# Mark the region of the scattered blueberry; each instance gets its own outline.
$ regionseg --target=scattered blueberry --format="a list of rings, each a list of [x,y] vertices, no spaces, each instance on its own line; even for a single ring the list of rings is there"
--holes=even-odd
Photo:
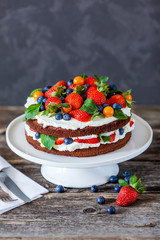
[[[107,87],[111,90],[116,90],[117,88],[118,87],[114,84],[111,84]]]
[[[63,104],[65,101],[65,97],[61,96],[63,97],[60,97],[60,98]]]
[[[45,98],[42,100],[42,104],[43,102],[45,104],[47,100],[47,98]]]
[[[110,177],[109,180],[111,183],[116,183],[118,181],[118,177],[113,175],[113,176]]]
[[[73,89],[70,88],[66,90],[66,95],[68,95],[73,92]]]
[[[67,145],[72,143],[73,141],[73,139],[71,138],[65,138],[64,141],[65,144]]]
[[[65,192],[64,191],[64,187],[62,185],[58,185],[56,188],[56,192],[59,193]]]
[[[39,96],[37,99],[37,103],[41,103],[43,101],[44,97],[43,96]]]
[[[119,192],[122,187],[120,184],[118,184],[114,186],[114,190],[116,193],[120,193]]]
[[[124,129],[122,128],[119,129],[119,134],[122,135],[123,135],[124,131]]]
[[[59,112],[55,114],[55,119],[57,120],[61,120],[63,117],[63,115]]]
[[[129,181],[131,176],[126,176],[125,175],[124,179],[129,185]]]
[[[67,83],[68,87],[73,84],[73,80],[68,80]]]
[[[117,110],[122,108],[120,104],[119,103],[115,103],[112,105],[113,109],[116,109]]]
[[[91,188],[91,192],[98,192],[98,187],[95,185],[94,184]]]
[[[83,95],[80,96],[84,99],[82,100],[85,101],[87,97],[87,96],[83,94]]]
[[[35,133],[35,138],[38,139],[40,138],[40,133],[38,132]]]
[[[85,85],[88,89],[91,85],[89,84],[85,84],[84,87]]]
[[[106,103],[104,105],[103,103],[103,108],[107,107],[108,106],[110,105]]]
[[[45,92],[49,90],[52,86],[45,86],[43,90]]]
[[[100,204],[104,204],[105,202],[105,198],[103,196],[99,196],[97,199],[97,203]]]
[[[66,120],[67,121],[71,119],[71,115],[69,113],[65,113],[63,116],[63,120]]]
[[[110,214],[115,214],[115,208],[113,206],[109,206],[107,209],[107,213]]]
[[[102,113],[103,111],[103,106],[102,105],[98,105],[97,107],[98,111]]]
[[[44,111],[45,110],[45,106],[43,105],[41,105],[39,109],[39,111]]]
[[[129,171],[125,171],[123,174],[124,177],[129,176],[131,176],[131,173]]]

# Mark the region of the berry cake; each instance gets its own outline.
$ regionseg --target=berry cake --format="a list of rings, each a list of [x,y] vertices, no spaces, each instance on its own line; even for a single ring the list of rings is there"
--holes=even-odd
[[[131,132],[134,127],[134,120],[131,113],[132,106],[133,100],[132,102],[131,90],[123,92],[117,88],[115,84],[108,84],[108,77],[99,77],[98,75],[94,75],[94,77],[88,77],[85,73],[80,76],[76,76],[73,80],[57,82],[54,86],[48,86],[34,90],[27,99],[25,114],[25,135],[28,143],[38,150],[53,154],[69,156],[84,157],[94,156],[107,153],[121,148],[127,144],[131,136]]]

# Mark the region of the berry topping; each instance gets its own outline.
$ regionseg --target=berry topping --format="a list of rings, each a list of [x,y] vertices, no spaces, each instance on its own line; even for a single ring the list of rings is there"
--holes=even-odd
[[[55,142],[56,145],[60,145],[64,143],[64,138],[57,138]]]
[[[64,187],[62,185],[58,185],[56,188],[56,192],[59,193],[65,192],[64,191]]]
[[[110,177],[109,180],[111,183],[116,183],[118,181],[118,177],[113,175],[113,176]]]
[[[74,140],[75,142],[82,143],[91,144],[95,144],[100,142],[100,138],[96,138],[86,139],[78,139],[78,138]]]
[[[98,192],[98,186],[94,185],[91,187],[91,192]]]
[[[124,129],[122,128],[119,129],[119,134],[122,135],[123,135],[124,131]]]
[[[118,94],[111,97],[111,98],[107,100],[107,103],[111,106],[115,103],[119,103],[120,104],[122,108],[126,107],[126,102],[123,96],[122,96]]]
[[[87,87],[87,89],[92,85],[88,84],[83,85]]]
[[[72,110],[70,113],[71,116],[81,122],[87,122],[91,120],[92,115],[86,112],[79,109],[75,110]]]
[[[38,139],[40,138],[40,133],[38,132],[35,133],[35,138]]]
[[[46,98],[50,98],[51,97],[51,93],[54,92],[56,92],[55,86],[52,87],[48,90],[45,92],[45,96]]]
[[[41,91],[36,91],[35,93],[34,91],[33,97],[36,102],[37,100],[37,98],[41,96],[45,96],[44,95]]]
[[[113,109],[121,109],[122,108],[120,104],[119,103],[115,103],[112,105]]]
[[[98,111],[102,113],[103,111],[103,106],[102,105],[98,105],[97,107]]]
[[[85,84],[93,85],[98,81],[93,77],[89,77],[85,78]]]
[[[65,97],[61,96],[63,97],[60,97],[60,98],[63,104],[65,101]]]
[[[103,103],[103,108],[107,107],[108,106],[110,105],[106,103],[104,105]]]
[[[89,94],[96,90],[97,90],[97,86],[96,85],[92,85],[94,86],[89,87],[85,94],[88,96]]]
[[[80,76],[76,76],[73,80],[73,84],[80,85],[84,85],[84,79]]]
[[[103,196],[99,196],[97,199],[97,203],[100,204],[104,204],[105,202],[105,198]]]
[[[108,106],[103,109],[103,114],[107,117],[112,117],[114,113],[114,111],[112,107],[110,106]]]
[[[71,138],[65,138],[64,141],[65,144],[68,145],[73,143],[73,139]]]
[[[83,99],[79,94],[75,93],[71,93],[65,98],[65,102],[70,104],[71,105],[73,110],[75,109],[79,109],[82,105],[83,103]]]
[[[114,133],[110,135],[111,140],[109,141],[112,142],[116,139],[115,138],[116,133]]]
[[[68,113],[72,110],[72,106],[69,104],[68,103],[69,107],[68,108],[64,107],[62,107],[63,113]]]
[[[107,209],[107,213],[110,214],[115,214],[115,208],[113,206],[109,206]]]
[[[68,88],[66,91],[66,94],[67,96],[74,91],[73,90],[72,88]]]
[[[114,84],[111,84],[107,87],[111,90],[116,90],[117,88],[118,87]]]
[[[97,90],[96,91],[92,91],[89,95],[88,93],[87,99],[89,99],[89,98],[93,100],[94,101],[96,105],[101,105],[105,103],[106,102],[106,98],[105,95]],[[88,91],[90,89],[89,87]]]
[[[37,99],[37,103],[42,103],[44,98],[44,96],[39,96]]]
[[[131,128],[134,123],[134,121],[130,121],[130,126]]]
[[[69,113],[65,113],[63,116],[63,120],[69,121],[71,119],[71,115]]]
[[[80,96],[84,99],[82,100],[85,101],[87,97],[84,93],[83,95]]]
[[[61,99],[57,97],[51,97],[49,98],[48,98],[45,104],[45,108],[48,109],[48,107],[47,106],[52,103],[54,103],[58,104],[62,103]]]
[[[43,98],[42,102],[44,103],[42,104],[45,104],[47,100],[47,98]]]
[[[116,193],[120,193],[119,192],[122,187],[120,184],[118,184],[114,186],[114,190]]]
[[[68,79],[67,84],[68,87],[73,84],[73,80],[69,80]]]
[[[45,106],[43,105],[42,104],[39,108],[39,110],[40,112],[45,110]]]
[[[61,120],[63,117],[63,115],[59,112],[55,114],[55,119],[57,120]]]

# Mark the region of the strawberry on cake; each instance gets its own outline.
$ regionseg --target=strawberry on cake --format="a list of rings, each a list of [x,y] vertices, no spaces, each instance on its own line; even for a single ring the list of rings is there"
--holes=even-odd
[[[115,84],[108,84],[108,77],[99,77],[98,75],[94,75],[94,77],[88,77],[85,73],[80,76],[76,76],[73,80],[57,82],[54,86],[48,86],[34,90],[27,99],[25,114],[25,135],[28,143],[38,150],[53,154],[69,156],[86,157],[107,153],[121,148],[127,144],[131,136],[131,132],[134,127],[134,120],[131,113],[132,106],[133,100],[132,102],[131,90],[123,92],[117,88]]]

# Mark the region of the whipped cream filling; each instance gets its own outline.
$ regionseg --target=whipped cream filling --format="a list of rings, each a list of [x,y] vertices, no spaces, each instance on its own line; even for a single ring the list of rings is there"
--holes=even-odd
[[[38,123],[43,125],[43,128],[50,126],[56,127],[57,128],[59,127],[65,129],[69,129],[73,130],[82,129],[89,126],[97,127],[100,126],[110,123],[117,120],[117,118],[113,117],[108,117],[103,118],[95,117],[94,120],[87,122],[81,122],[73,118],[70,118],[72,119],[68,121],[62,120],[56,120],[55,117],[48,118],[50,117],[48,116],[42,115],[43,112],[39,113],[41,114],[35,116],[34,119],[36,119]],[[35,104],[37,103],[34,99],[33,97],[28,97],[25,106],[27,109],[31,104]],[[126,114],[128,117],[131,116],[131,108],[126,107],[121,109],[125,115]]]
[[[59,151],[73,151],[77,149],[81,149],[93,147],[98,147],[102,144],[110,144],[118,141],[119,140],[124,138],[126,134],[134,129],[135,125],[135,120],[133,119],[130,120],[134,122],[132,126],[130,128],[130,123],[127,123],[124,127],[123,126],[124,132],[121,136],[119,133],[119,129],[118,129],[114,131],[109,132],[101,134],[101,136],[109,136],[114,133],[115,133],[115,140],[112,142],[105,142],[101,141],[98,143],[94,144],[80,143],[72,141],[74,142],[73,143],[68,145],[64,144],[64,143],[60,145],[54,145],[54,149],[58,150]],[[35,132],[31,130],[29,126],[26,124],[25,123],[25,128],[27,135],[31,137],[35,140],[39,142],[41,147],[46,147],[42,144],[41,139],[42,138],[36,139],[35,136]],[[98,135],[86,135],[88,136],[74,137],[72,138],[73,140],[79,138],[80,139],[89,139],[98,137]]]

